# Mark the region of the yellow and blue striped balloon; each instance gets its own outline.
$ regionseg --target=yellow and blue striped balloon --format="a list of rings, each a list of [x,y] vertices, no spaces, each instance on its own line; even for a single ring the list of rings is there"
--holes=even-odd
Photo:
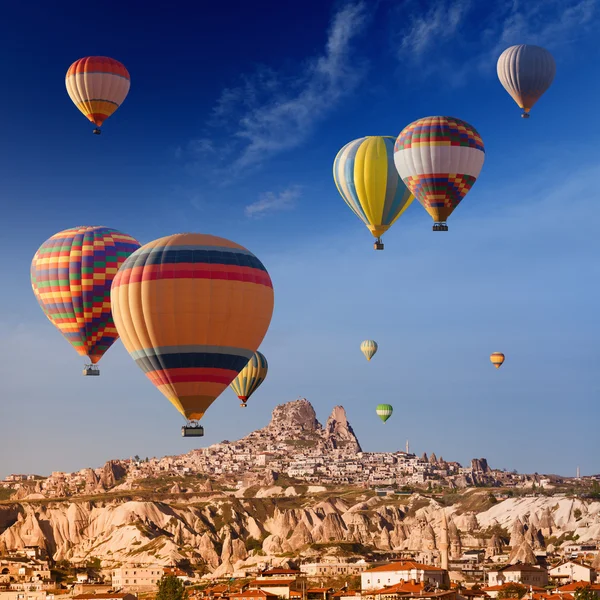
[[[241,401],[240,407],[246,407],[246,402],[250,397],[262,383],[267,376],[268,368],[267,358],[261,353],[256,351],[245,367],[240,372],[236,378],[230,385],[233,390]]]
[[[366,340],[361,343],[360,348],[363,354],[364,354],[368,361],[372,360],[371,359],[377,351],[378,347],[377,343],[373,340]]]
[[[380,238],[394,223],[413,201],[414,197],[399,176],[394,164],[394,148],[395,138],[387,136],[367,136],[348,143],[338,152],[333,165],[333,177],[339,193],[351,209],[365,224],[376,240],[375,249],[384,249]]]

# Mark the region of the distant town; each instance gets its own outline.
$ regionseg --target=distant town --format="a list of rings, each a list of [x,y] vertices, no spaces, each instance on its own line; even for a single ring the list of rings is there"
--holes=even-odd
[[[529,600],[588,600],[600,597],[600,478],[521,474],[491,468],[485,458],[473,459],[468,467],[432,454],[418,457],[407,447],[394,453],[363,452],[342,407],[336,407],[324,426],[319,423],[311,403],[303,399],[277,406],[270,425],[236,442],[226,441],[179,456],[110,460],[102,468],[87,468],[74,473],[54,472],[48,477],[14,473],[1,482],[0,523],[0,600],[55,600],[60,597],[82,600],[133,600],[154,595],[163,576],[181,579],[189,597],[228,600],[359,600],[436,599],[455,600],[521,598]]]

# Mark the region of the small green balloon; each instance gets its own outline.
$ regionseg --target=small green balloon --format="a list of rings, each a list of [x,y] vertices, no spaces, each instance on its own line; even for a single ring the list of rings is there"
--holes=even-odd
[[[389,404],[379,404],[376,408],[376,412],[380,419],[385,423],[391,416],[393,412],[393,407]]]

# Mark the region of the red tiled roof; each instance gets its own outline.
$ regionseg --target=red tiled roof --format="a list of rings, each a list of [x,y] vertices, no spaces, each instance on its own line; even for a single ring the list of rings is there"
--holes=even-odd
[[[529,591],[530,590],[538,592],[546,592],[545,588],[512,582],[507,582],[501,585],[490,586],[482,588],[481,591],[500,591],[504,589],[508,586],[518,585],[525,588]]]
[[[558,588],[558,591],[563,592],[568,592],[575,591],[582,587],[590,586],[591,590],[600,591],[600,584],[589,584],[588,582],[580,581],[576,581],[565,585]]]
[[[546,570],[538,566],[516,563],[518,564],[509,565],[504,567],[499,571],[506,572],[538,572]]]
[[[233,594],[230,595],[230,598],[244,598],[248,597],[255,598],[278,598],[278,596],[269,592],[262,590],[246,590],[246,591]]]
[[[104,600],[119,599],[123,599],[127,596],[132,595],[125,593],[100,593],[96,594],[82,594],[74,596],[74,600]]]
[[[249,585],[258,586],[288,586],[294,583],[294,580],[287,579],[283,579],[267,578],[268,579],[255,580],[251,581]]]
[[[589,566],[576,560],[570,559],[572,560],[564,560],[563,562],[559,563],[553,567],[551,567],[551,571],[552,570],[561,566],[567,564],[571,563],[585,568],[592,571],[592,567]]]
[[[369,595],[383,595],[388,594],[409,593],[419,593],[425,589],[425,584],[422,582],[414,583],[416,582],[400,582],[400,583],[390,586],[374,591],[369,591]]]
[[[376,567],[367,570],[366,573],[375,572],[407,571],[415,569],[417,570],[430,571],[444,571],[441,568],[430,565],[421,564],[413,561],[400,561]]]
[[[288,569],[282,568],[275,568],[267,570],[261,573],[261,575],[294,575],[301,574],[299,570]]]

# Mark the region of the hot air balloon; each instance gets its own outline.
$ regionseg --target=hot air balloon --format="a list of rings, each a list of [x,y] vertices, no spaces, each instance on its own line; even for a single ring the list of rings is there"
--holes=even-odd
[[[380,419],[385,423],[391,416],[393,412],[393,407],[389,404],[379,404],[376,408],[376,412]]]
[[[125,66],[118,61],[108,57],[98,56],[80,58],[72,64],[67,72],[65,81],[68,94],[75,105],[89,120],[97,126],[92,132],[100,135],[103,122],[115,112],[124,101],[130,89],[130,76]]]
[[[211,235],[185,233],[164,237],[147,244],[131,255],[119,271],[112,285],[111,298],[116,327],[128,352],[149,379],[189,422],[182,429],[183,436],[202,436],[204,431],[198,422],[210,406],[246,366],[265,336],[272,316],[274,300],[272,282],[263,264],[247,249],[229,240]]]
[[[556,71],[556,65],[553,57],[550,52],[541,47],[533,45],[516,45],[506,49],[500,56],[497,63],[497,74],[502,85],[518,105],[524,111],[521,116],[526,119],[530,117],[530,110],[552,84]]]
[[[231,387],[241,401],[240,407],[247,407],[246,402],[260,386],[266,377],[268,370],[268,364],[264,355],[257,351],[231,384]]]
[[[64,230],[49,238],[36,252],[31,265],[31,281],[34,294],[46,316],[72,345],[79,355],[88,357],[91,364],[86,365],[82,374],[89,376],[99,376],[99,369],[95,366],[106,351],[118,337],[111,312],[110,295],[110,286],[120,266],[141,245],[132,237],[110,228],[88,226]]]
[[[378,350],[378,346],[376,342],[372,340],[366,340],[361,343],[360,348],[363,354],[364,354],[368,361],[372,360],[371,359]]]
[[[399,177],[393,163],[393,137],[377,136],[367,136],[353,141],[345,145],[336,156],[333,167],[333,177],[339,193],[351,209],[365,224],[376,240],[374,248],[381,251],[384,247],[381,237],[395,222],[415,199]]]
[[[475,183],[483,165],[485,154],[483,142],[478,132],[469,124],[453,117],[433,116],[417,120],[405,127],[397,138],[394,149],[394,159],[396,167],[403,181],[434,220],[433,231],[448,231],[446,220]]]
[[[497,352],[495,352],[490,355],[490,360],[497,370],[498,369],[500,368],[505,360],[505,357],[503,353]]]

